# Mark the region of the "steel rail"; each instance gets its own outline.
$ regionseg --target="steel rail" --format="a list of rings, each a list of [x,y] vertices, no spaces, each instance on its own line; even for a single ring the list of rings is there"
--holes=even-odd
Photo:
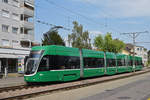
[[[59,84],[56,85],[60,85],[62,86],[64,84],[72,84],[74,85],[63,86],[65,87],[60,87],[52,89],[51,88],[46,90],[33,92],[34,93],[29,93],[18,95],[1,98],[0,96],[0,100],[11,100],[26,99],[37,96],[38,95],[56,92],[60,91],[64,91],[74,89],[80,88],[88,86],[97,84],[106,82],[115,80],[122,79],[138,75],[144,74],[150,72],[150,69],[147,69],[143,71],[139,71],[132,73],[128,73],[122,74],[111,76],[103,76],[105,77],[109,77],[103,80],[98,80],[99,79],[104,77],[100,77],[88,79],[79,80],[74,82],[70,82]],[[30,86],[24,85],[20,86],[10,87],[6,88],[4,91],[1,91],[2,89],[2,88],[0,89],[0,95],[1,93],[1,92],[5,92],[6,93],[12,91],[10,92],[15,92],[16,90],[20,90],[27,89],[25,90],[31,89],[35,89],[35,90],[41,87],[47,87],[45,86],[52,87],[55,85],[53,84],[50,85],[38,86],[39,85],[35,86]],[[77,82],[75,83],[80,82],[80,84],[73,84],[73,83]],[[91,80],[96,80],[98,81],[93,81],[95,82],[89,81]]]

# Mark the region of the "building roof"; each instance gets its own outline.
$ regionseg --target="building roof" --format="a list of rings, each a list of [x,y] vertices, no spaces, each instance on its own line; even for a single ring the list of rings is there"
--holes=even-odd
[[[131,51],[133,48],[134,47],[133,44],[128,43],[127,45],[126,43],[125,50],[127,51],[131,54],[133,54],[133,51]],[[135,54],[136,54],[136,53],[135,52]]]

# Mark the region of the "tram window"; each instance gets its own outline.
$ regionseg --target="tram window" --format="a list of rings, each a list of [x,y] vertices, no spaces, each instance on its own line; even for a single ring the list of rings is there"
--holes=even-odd
[[[137,65],[140,65],[140,60],[138,60],[137,63]]]
[[[57,70],[72,69],[79,69],[80,67],[80,58],[79,57],[71,56],[62,56],[54,55],[51,55],[43,57],[40,63],[40,65],[38,71],[42,71],[53,70]]]
[[[63,56],[54,56],[53,60],[54,58],[53,62],[54,60],[54,65],[53,69],[56,70],[65,69],[65,57]]]
[[[120,59],[117,60],[117,65],[120,66],[122,66],[122,63]]]
[[[140,65],[140,60],[137,60],[137,65]]]
[[[103,67],[104,67],[104,59],[97,59],[97,62],[98,66]]]
[[[137,64],[140,65],[140,60],[138,60]]]
[[[135,60],[135,65],[139,65],[137,63],[137,60]]]
[[[138,62],[138,65],[142,65],[142,61],[140,59]]]
[[[138,65],[137,62],[137,60],[135,60],[134,64],[137,65]]]
[[[139,65],[138,62],[138,60],[135,60],[134,63],[132,59],[132,65],[135,64],[135,66]]]
[[[140,65],[144,65],[142,63],[142,60],[140,60],[139,63]]]
[[[107,67],[115,67],[116,65],[116,60],[114,59],[107,59]]]
[[[128,60],[128,65],[131,66],[132,66],[132,64],[131,60]]]
[[[67,69],[79,69],[80,67],[80,58],[78,57],[70,57],[72,56],[68,57],[67,61],[66,61],[65,65]]]
[[[131,66],[133,66],[133,60],[131,60]]]
[[[137,60],[137,65],[141,65],[139,63],[139,60]]]
[[[130,66],[133,66],[133,60],[130,60]]]
[[[48,64],[49,60],[49,57],[45,56],[46,57],[43,57],[40,63],[38,71],[48,71],[49,69],[49,62]]]
[[[104,67],[104,59],[102,58],[92,58],[86,57],[88,58],[83,58],[84,64],[84,68],[97,68]]]
[[[120,66],[125,66],[125,60],[123,59],[117,59],[117,65]]]
[[[79,69],[80,67],[80,58],[79,57],[69,56],[54,56],[53,60],[54,62],[54,68],[52,69],[57,70],[70,69]]]

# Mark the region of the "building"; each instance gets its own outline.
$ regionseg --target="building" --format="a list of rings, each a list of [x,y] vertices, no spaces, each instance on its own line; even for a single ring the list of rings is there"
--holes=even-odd
[[[5,68],[9,73],[17,73],[19,68],[20,71],[23,71],[24,60],[25,56],[29,55],[30,50],[33,42],[34,42],[34,0],[0,0],[0,71],[4,72]]]
[[[138,56],[142,57],[142,59],[145,66],[148,60],[148,53],[147,49],[142,46],[135,46],[135,50],[136,56]]]
[[[122,50],[122,54],[129,55],[130,55],[130,52],[126,50]]]
[[[147,49],[142,46],[137,46],[136,44],[135,48],[135,56],[137,56],[142,57],[143,61],[143,63],[145,66],[148,60],[148,56]],[[131,44],[126,44],[126,46],[124,50],[122,52],[123,54],[132,55],[134,54],[133,51],[133,47],[135,47]]]
[[[133,45],[131,44],[126,44],[125,49],[121,52],[124,54],[129,55],[133,55]],[[136,55],[136,54],[135,53],[135,55]]]

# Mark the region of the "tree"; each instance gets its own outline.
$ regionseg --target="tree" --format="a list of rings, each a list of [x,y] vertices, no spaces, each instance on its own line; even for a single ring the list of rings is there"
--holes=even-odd
[[[43,34],[42,45],[60,45],[65,46],[65,42],[64,41],[58,33],[58,31],[56,30],[50,30],[45,34],[48,34],[48,36],[44,35]]]
[[[150,49],[148,52],[148,59],[150,59]]]
[[[91,45],[89,36],[89,32],[87,31],[83,31],[83,26],[80,24],[79,26],[78,22],[74,21],[73,23],[74,27],[73,26],[72,34],[68,35],[68,40],[70,45],[71,43],[72,47],[79,48],[80,54],[80,77],[83,77],[84,76],[83,73],[84,75],[83,70],[84,70],[83,67],[84,63],[83,65],[82,50],[82,48],[89,49],[91,49]]]
[[[73,23],[74,27],[73,26],[72,34],[68,35],[68,40],[70,45],[71,43],[72,47],[83,49],[81,48],[91,49],[91,45],[89,36],[89,32],[87,31],[83,31],[83,26],[80,24],[79,26],[78,22],[74,21]]]
[[[125,47],[125,46],[124,42],[118,39],[114,39],[113,41],[111,34],[112,33],[107,33],[105,37],[104,37],[101,35],[97,36],[94,40],[94,44],[96,48],[97,46],[98,50],[100,50],[106,52],[111,52],[118,53],[122,51]]]
[[[125,47],[125,43],[122,41],[118,39],[114,39],[113,42],[113,46],[114,44],[113,48],[114,46],[113,50],[115,53],[119,53],[122,52],[122,51]]]

